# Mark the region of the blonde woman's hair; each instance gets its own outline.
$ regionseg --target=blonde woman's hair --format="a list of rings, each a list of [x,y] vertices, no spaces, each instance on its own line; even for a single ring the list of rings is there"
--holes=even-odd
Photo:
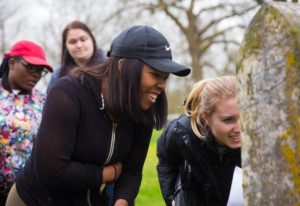
[[[196,136],[203,140],[204,140],[208,129],[202,116],[204,114],[210,116],[214,111],[219,100],[226,99],[233,97],[236,97],[236,76],[222,76],[214,78],[208,78],[198,81],[200,82],[195,83],[191,91],[188,96],[184,106],[185,106],[185,114],[191,117],[191,125],[192,129]]]

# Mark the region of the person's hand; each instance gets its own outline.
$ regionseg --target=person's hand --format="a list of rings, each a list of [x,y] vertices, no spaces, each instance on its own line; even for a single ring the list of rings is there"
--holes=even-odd
[[[116,200],[116,201],[114,205],[115,206],[128,206],[129,205],[127,201],[128,200],[123,199],[120,199]]]
[[[105,166],[104,168],[103,166],[103,182],[105,183],[114,182],[118,179],[122,172],[122,163],[120,162],[113,164]]]
[[[113,166],[116,172],[116,177],[115,175],[116,179],[115,179],[116,181],[119,177],[121,175],[123,166],[121,162],[116,162],[118,163],[113,164]]]

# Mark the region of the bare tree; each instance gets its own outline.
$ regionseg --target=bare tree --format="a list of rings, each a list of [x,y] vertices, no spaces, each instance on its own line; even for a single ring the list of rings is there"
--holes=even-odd
[[[14,20],[18,21],[17,20],[13,18],[16,17],[17,11],[21,9],[21,7],[20,3],[16,2],[14,2],[14,6],[11,5],[13,4],[8,4],[6,1],[2,0],[0,0],[0,6],[1,10],[0,15],[0,53],[2,54],[5,52],[7,52],[10,46],[10,42],[11,43],[9,39],[10,35],[14,33],[18,33],[20,30],[21,23],[20,20],[17,24],[16,22],[15,25],[13,28],[7,24],[9,23],[9,22]],[[9,34],[8,32],[9,29]]]
[[[39,5],[44,6],[49,14],[49,19],[41,24],[36,24],[37,29],[33,31],[37,36],[38,40],[44,47],[50,63],[54,66],[60,64],[61,42],[61,33],[66,24],[75,19],[81,20],[89,25],[96,37],[98,46],[107,49],[114,36],[127,26],[134,24],[145,24],[158,27],[161,32],[167,34],[168,39],[171,40],[173,53],[176,59],[187,65],[189,65],[194,69],[191,78],[195,81],[201,79],[207,71],[218,74],[222,71],[226,72],[233,72],[235,65],[232,57],[237,50],[247,22],[250,18],[246,20],[243,19],[251,10],[257,6],[257,2],[252,0],[244,0],[239,3],[233,3],[229,0],[224,3],[218,3],[219,1],[172,0],[130,0],[117,1],[91,0],[81,1],[67,0],[63,1],[57,0],[38,0]],[[189,86],[194,81],[186,81],[182,84]]]
[[[288,2],[299,3],[299,1],[297,0],[272,0],[275,1],[284,2]],[[257,0],[255,1],[259,4],[262,4],[266,1],[264,0]]]
[[[131,11],[135,9],[138,13],[140,15],[147,11],[152,15],[164,15],[171,20],[184,36],[187,43],[183,49],[187,51],[190,56],[191,61],[190,64],[193,69],[192,74],[192,79],[197,80],[202,78],[204,69],[208,67],[216,71],[217,69],[215,63],[210,61],[206,57],[212,47],[218,44],[221,45],[233,45],[237,49],[240,43],[232,32],[243,32],[246,26],[244,23],[241,23],[236,19],[245,15],[249,12],[253,10],[257,5],[254,1],[238,3],[231,3],[229,1],[213,4],[208,2],[191,0],[182,1],[174,0],[160,0],[144,2],[145,1],[123,1],[123,4],[119,4],[119,8],[112,16],[118,16]],[[227,21],[227,28],[221,25]],[[227,46],[227,48],[232,48],[232,46]],[[168,29],[172,29],[169,26]],[[216,60],[219,57],[215,57]]]
[[[105,43],[111,41],[106,39],[107,35],[101,35],[107,31],[103,27],[103,16],[107,7],[94,0],[79,1],[67,0],[63,1],[57,0],[50,1],[46,0],[43,0],[44,5],[42,6],[46,7],[49,13],[49,17],[47,21],[43,23],[42,30],[47,31],[44,35],[39,38],[43,45],[47,51],[47,54],[52,63],[56,65],[60,64],[61,51],[62,43],[62,33],[65,26],[69,23],[74,20],[79,20],[87,24],[90,28],[95,36],[99,47],[102,47]]]
[[[264,0],[257,0],[255,1],[259,4],[263,4],[264,2]]]

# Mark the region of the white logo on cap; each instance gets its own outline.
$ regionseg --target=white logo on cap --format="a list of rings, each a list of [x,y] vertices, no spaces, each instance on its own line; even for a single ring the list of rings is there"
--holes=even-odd
[[[170,45],[169,47],[167,46],[165,46],[165,47],[166,51],[170,51],[171,49]]]

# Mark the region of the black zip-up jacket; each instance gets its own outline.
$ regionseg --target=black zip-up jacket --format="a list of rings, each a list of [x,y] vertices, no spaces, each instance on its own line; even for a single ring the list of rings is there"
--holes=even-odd
[[[57,82],[49,92],[46,101],[43,112],[43,117],[32,152],[31,156],[17,178],[16,185],[17,190],[20,196],[27,205],[38,205],[45,206],[50,205],[77,206],[96,205],[104,206],[108,205],[104,191],[99,196],[99,188],[102,183],[102,167],[106,164],[111,164],[121,161],[123,164],[123,170],[121,175],[115,185],[114,195],[116,199],[128,199],[129,205],[133,205],[140,186],[142,175],[142,170],[149,144],[152,131],[152,128],[129,121],[121,121],[117,124],[113,123],[107,116],[105,111],[99,109],[102,105],[100,93],[100,85],[97,80],[90,76],[88,80],[88,85],[82,86],[78,80],[69,76],[65,76],[57,81]]]
[[[220,148],[217,146],[212,135],[207,136],[207,141],[200,140],[193,132],[190,125],[190,118],[184,115],[172,121],[165,128],[162,134],[158,140],[157,149],[157,154],[159,161],[157,168],[160,185],[163,196],[167,206],[169,206],[174,198],[175,186],[179,173],[182,178],[181,180],[185,199],[185,204],[188,206],[226,206],[230,191],[233,174],[236,165],[237,166],[241,167],[240,149]],[[190,165],[191,171],[190,178],[185,169],[182,169],[185,161]]]

